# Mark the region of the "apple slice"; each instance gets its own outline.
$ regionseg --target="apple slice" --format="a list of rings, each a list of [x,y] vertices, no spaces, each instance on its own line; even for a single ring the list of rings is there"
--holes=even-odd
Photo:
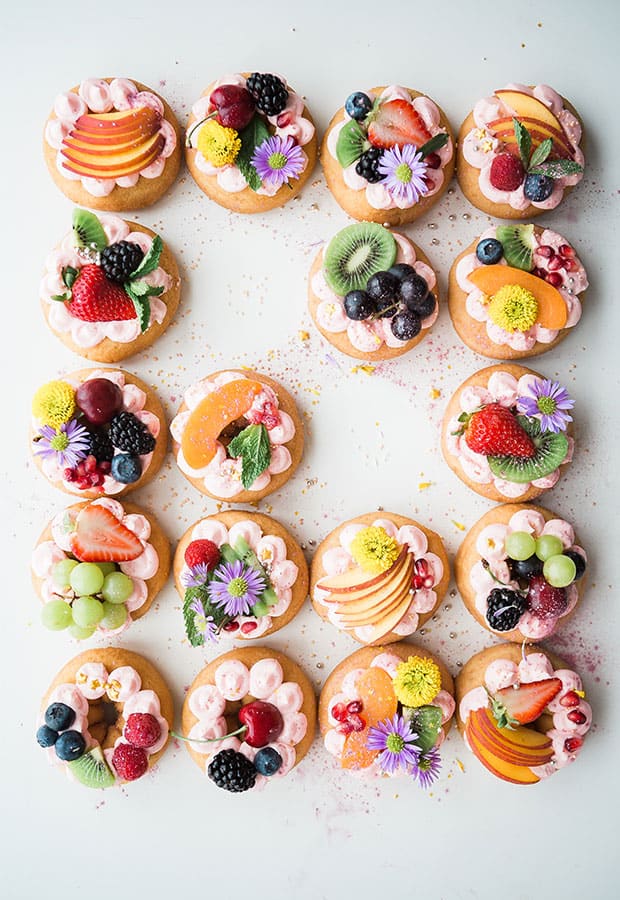
[[[530,768],[526,766],[515,765],[497,756],[487,747],[481,744],[476,733],[467,725],[465,730],[471,750],[483,765],[493,774],[503,780],[511,783],[525,785],[539,782],[540,778],[532,772]]]
[[[518,285],[530,291],[538,301],[538,313],[536,322],[547,329],[556,330],[562,329],[566,323],[568,313],[566,303],[558,290],[550,284],[542,279],[523,270],[503,265],[484,265],[475,269],[466,277],[485,294],[491,298],[500,288],[506,285]]]
[[[507,108],[513,111],[519,120],[523,117],[536,119],[548,125],[561,133],[564,133],[561,124],[549,107],[531,95],[521,92],[508,89],[495,91],[495,95],[502,101]]]
[[[373,630],[365,640],[365,643],[371,644],[381,640],[392,631],[398,625],[408,612],[412,598],[408,591],[396,608],[374,625]]]
[[[370,587],[382,581],[392,573],[403,561],[407,554],[407,548],[403,547],[394,563],[384,572],[371,576],[360,567],[356,566],[333,576],[326,576],[318,582],[317,586],[334,594],[341,593],[346,593],[359,590],[365,587]]]
[[[406,593],[412,594],[411,582],[413,567],[406,566],[399,575],[363,600],[358,601],[353,608],[351,603],[347,602],[337,603],[335,609],[341,622],[347,626],[354,627],[357,623],[366,624],[372,624],[393,609],[396,604],[400,602]]]

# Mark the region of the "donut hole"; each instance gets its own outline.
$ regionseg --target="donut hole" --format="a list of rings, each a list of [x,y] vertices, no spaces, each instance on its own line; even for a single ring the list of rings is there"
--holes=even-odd
[[[218,437],[218,441],[226,448],[234,438],[246,428],[248,423],[246,417],[239,417],[239,418],[227,424]]]
[[[122,736],[124,721],[122,713],[122,704],[116,703],[104,696],[95,700],[89,700],[88,725],[89,732],[95,741],[104,749],[112,748],[118,738]]]

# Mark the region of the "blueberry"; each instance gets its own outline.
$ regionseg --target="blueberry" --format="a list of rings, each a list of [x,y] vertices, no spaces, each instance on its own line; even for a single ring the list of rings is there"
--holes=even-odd
[[[259,750],[254,758],[254,765],[258,773],[265,776],[272,776],[281,768],[283,760],[280,754],[273,747],[266,747]]]
[[[389,269],[387,270],[389,275],[390,274],[394,276],[400,281],[404,279],[411,274],[415,273],[415,269],[411,266],[403,263],[399,263],[394,265]]]
[[[113,457],[111,465],[111,476],[117,481],[124,484],[130,484],[139,480],[142,473],[142,466],[140,460],[135,456],[131,454],[118,454]]]
[[[54,746],[58,738],[58,731],[43,724],[36,732],[36,740],[40,747],[47,748]]]
[[[508,560],[511,572],[514,578],[525,580],[542,573],[543,567],[543,562],[535,554],[528,559],[519,561],[510,559]]]
[[[415,309],[415,305],[411,306],[410,304],[425,300],[428,293],[428,285],[425,279],[414,271],[401,280],[399,288],[399,295],[401,300],[411,309]]]
[[[355,290],[347,293],[344,299],[344,306],[347,317],[353,320],[362,320],[366,319],[376,311],[376,305],[366,292],[362,290]]]
[[[370,98],[362,92],[355,92],[348,97],[345,103],[345,112],[352,118],[359,121],[365,118],[372,109],[373,104]]]
[[[380,271],[371,276],[368,281],[366,287],[366,291],[373,300],[378,301],[389,300],[393,302],[397,302],[399,295],[399,281],[395,276],[386,271]]]
[[[491,238],[486,238],[479,242],[476,248],[476,255],[479,261],[485,265],[490,265],[498,263],[501,259],[503,255],[503,246],[499,240]]]
[[[58,758],[64,761],[72,761],[77,759],[83,755],[85,751],[86,745],[85,739],[80,732],[73,730],[69,730],[60,734],[55,744],[55,748]]]
[[[429,291],[423,300],[414,300],[407,302],[406,306],[408,310],[416,314],[423,320],[433,313],[436,307],[437,303],[435,296]]]
[[[579,580],[585,572],[586,568],[586,561],[583,555],[575,551],[570,550],[566,550],[562,553],[574,561],[576,568],[576,572],[574,580],[575,581]]]
[[[410,340],[418,335],[421,329],[421,319],[417,314],[408,310],[396,314],[393,318],[391,324],[391,329],[394,336],[398,339],[404,341]]]
[[[47,707],[45,714],[45,723],[48,727],[57,731],[63,731],[71,727],[75,720],[76,715],[74,710],[69,706],[60,702],[56,702]]]
[[[540,202],[546,200],[552,193],[554,184],[554,180],[548,176],[537,174],[527,174],[524,185],[524,194],[527,199],[533,202]]]

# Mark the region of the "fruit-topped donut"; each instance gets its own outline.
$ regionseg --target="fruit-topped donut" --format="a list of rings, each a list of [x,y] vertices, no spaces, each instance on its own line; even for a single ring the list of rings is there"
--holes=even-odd
[[[201,519],[187,530],[178,544],[174,560],[175,585],[183,601],[183,614],[188,639],[193,646],[208,644],[228,635],[237,639],[253,639],[273,633],[289,623],[300,609],[308,594],[308,568],[301,548],[286,529],[271,517],[261,514],[230,510]]]
[[[160,468],[166,452],[167,436],[163,408],[155,393],[137,377],[116,369],[84,369],[50,382],[38,389],[32,401],[31,450],[36,465],[51,484],[65,491],[87,499],[96,499],[103,496],[119,496],[150,481]]]
[[[146,614],[167,579],[170,567],[170,546],[154,517],[138,507],[109,498],[102,499],[75,504],[58,513],[44,530],[32,554],[31,567],[34,587],[43,603],[41,618],[44,625],[54,631],[68,629],[71,636],[80,640],[88,638],[96,632],[105,636],[121,634],[136,620]]]
[[[112,647],[84,652],[67,663],[55,677],[42,702],[36,738],[40,748],[45,748],[50,764],[62,769],[70,779],[90,788],[106,788],[139,779],[155,765],[165,750],[173,723],[173,704],[169,689],[157,669],[140,654]]]
[[[480,624],[503,639],[517,642],[541,640],[551,635],[575,608],[584,592],[584,575],[587,564],[587,557],[570,523],[543,508],[518,504],[505,504],[490,510],[469,531],[460,547],[455,560],[455,575],[459,591],[467,608]]]
[[[476,493],[495,501],[514,499],[525,501],[534,499],[557,483],[572,459],[574,444],[571,431],[573,400],[563,386],[521,366],[508,363],[485,368],[474,374],[459,387],[448,404],[442,426],[442,449],[445,460],[456,475]]]
[[[321,333],[333,346],[352,357],[375,360],[389,359],[401,355],[414,347],[427,336],[438,315],[437,278],[425,254],[403,234],[391,232],[378,223],[364,222],[346,227],[335,235],[326,247],[319,252],[312,265],[308,283],[309,307],[314,321]]]
[[[563,198],[582,179],[585,161],[582,146],[582,124],[573,107],[549,86],[511,84],[478,101],[461,126],[458,141],[457,177],[463,193],[474,206],[491,215],[511,219],[526,219],[556,208]]]
[[[553,653],[538,647],[503,643],[477,653],[465,664],[456,679],[457,725],[469,748],[487,770],[500,779],[515,784],[526,785],[536,783],[576,760],[592,723],[592,709],[586,701],[581,678]]]
[[[226,76],[210,85],[192,107],[186,134],[186,159],[189,170],[200,189],[211,199],[227,209],[242,213],[263,212],[283,205],[298,194],[309,179],[316,161],[317,143],[314,124],[302,98],[279,75],[255,72]]]
[[[150,346],[167,328],[178,306],[180,294],[180,278],[174,257],[159,236],[146,227],[109,214],[97,214],[81,209],[74,209],[72,230],[47,257],[40,289],[41,306],[49,327],[71,350],[84,357],[99,362],[117,362]]]
[[[335,528],[316,549],[311,568],[311,597],[316,613],[367,646],[390,643],[412,634],[435,613],[447,589],[450,575],[448,559],[441,539],[437,534],[411,519],[392,513],[381,512],[360,515]]]
[[[439,659],[427,651],[409,643],[395,643],[386,648],[362,648],[343,660],[329,675],[321,693],[319,705],[319,724],[325,748],[339,763],[342,768],[363,778],[410,775],[423,789],[429,787],[439,775],[441,764],[439,749],[449,729],[455,708],[453,680],[447,669]]]
[[[312,685],[299,666],[283,654],[270,648],[253,647],[233,650],[215,659],[199,673],[190,687],[183,706],[182,719],[183,735],[173,735],[184,740],[194,762],[217,787],[236,793],[265,787],[271,779],[285,777],[303,758],[312,744],[316,726],[316,701]]]
[[[215,499],[243,503],[258,500],[278,489],[290,478],[300,461],[303,449],[303,426],[292,397],[282,386],[267,376],[248,370],[227,370],[214,373],[195,383],[185,392],[183,402],[171,424],[175,457],[182,472],[199,491]]]
[[[330,122],[321,147],[321,160],[328,186],[340,206],[355,219],[371,221],[387,225],[403,225],[414,221],[435,205],[447,189],[454,170],[454,143],[450,126],[441,108],[430,98],[414,90],[396,85],[352,93]]]
[[[53,179],[62,192],[77,204],[100,210],[121,211],[143,208],[155,202],[171,187],[178,173],[181,157],[182,135],[174,113],[166,101],[151,89],[136,81],[123,78],[86,79],[77,86],[57,96],[45,127],[43,144],[45,160]]]
[[[451,318],[460,337],[471,349],[488,357],[500,359],[519,359],[538,355],[552,348],[562,340],[581,318],[583,295],[588,286],[587,274],[574,248],[563,236],[550,229],[533,225],[511,224],[490,227],[456,258],[451,268],[449,282],[449,305]]]

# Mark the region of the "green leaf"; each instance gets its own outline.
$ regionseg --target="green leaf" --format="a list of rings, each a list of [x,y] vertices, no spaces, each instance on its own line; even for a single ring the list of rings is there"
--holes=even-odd
[[[528,174],[536,174],[545,175],[554,179],[569,175],[575,174],[583,172],[583,167],[573,160],[560,159],[544,162],[530,169]]]
[[[438,133],[419,148],[419,152],[425,157],[444,147],[448,142],[449,138],[447,133]]]
[[[143,280],[138,281],[132,282],[129,283],[129,288],[134,296],[142,297],[149,294],[149,286],[147,282]]]
[[[236,542],[234,549],[240,559],[247,565],[254,569],[261,575],[267,586],[260,596],[259,603],[263,603],[268,607],[275,605],[279,599],[275,591],[271,585],[271,581],[266,569],[259,560],[255,553],[249,546],[247,542],[243,537],[239,537]],[[259,614],[265,615],[266,611]]]
[[[62,279],[65,285],[70,289],[71,289],[73,285],[78,274],[78,270],[71,266],[67,266],[62,269]]]
[[[249,489],[252,484],[269,465],[271,458],[271,451],[269,437],[266,427],[262,423],[248,426],[231,441],[228,447],[229,456],[233,458],[241,458],[242,464],[241,478],[244,488]]]
[[[52,295],[51,298],[52,300],[60,302],[68,302],[71,298],[71,292],[68,293]]]
[[[502,701],[491,696],[491,711],[497,722],[498,728],[506,728],[512,730],[519,725],[519,722],[508,713],[508,711]]]
[[[252,190],[257,191],[261,186],[262,182],[255,168],[251,162],[255,149],[271,136],[267,126],[260,116],[256,115],[244,129],[238,133],[241,144],[241,148],[235,162],[245,179],[248,185]]]
[[[418,736],[414,742],[420,747],[422,752],[426,752],[435,746],[442,722],[442,712],[439,707],[431,705],[425,705],[418,708],[404,708],[403,711],[408,717],[410,721],[412,729]]]
[[[529,167],[536,167],[546,160],[552,150],[553,142],[551,138],[547,138],[535,149],[530,158]]]
[[[140,296],[135,293],[130,282],[126,282],[124,286],[125,291],[133,303],[140,326],[141,333],[145,332],[149,326],[150,318],[150,303],[147,296]]]
[[[196,613],[190,606],[194,599],[198,596],[195,589],[189,588],[185,593],[183,605],[183,612],[186,634],[192,646],[202,646],[205,642],[204,634],[199,631],[196,625]]]
[[[518,119],[513,117],[513,126],[517,144],[522,164],[525,171],[528,171],[531,149],[531,136],[528,130]]]
[[[86,250],[100,252],[108,246],[108,241],[104,230],[98,217],[93,213],[85,209],[78,208],[74,209],[72,220],[74,238],[77,247]]]
[[[336,147],[336,155],[339,163],[344,168],[349,166],[361,157],[362,153],[371,146],[364,131],[357,121],[352,119],[344,125],[338,136]]]
[[[241,556],[234,550],[230,544],[224,543],[219,548],[222,559],[227,563],[232,563],[241,560]]]
[[[163,243],[159,235],[155,235],[152,242],[151,246],[138,267],[130,276],[130,281],[134,281],[135,279],[142,278],[153,271],[158,267],[161,254],[163,250]]]

